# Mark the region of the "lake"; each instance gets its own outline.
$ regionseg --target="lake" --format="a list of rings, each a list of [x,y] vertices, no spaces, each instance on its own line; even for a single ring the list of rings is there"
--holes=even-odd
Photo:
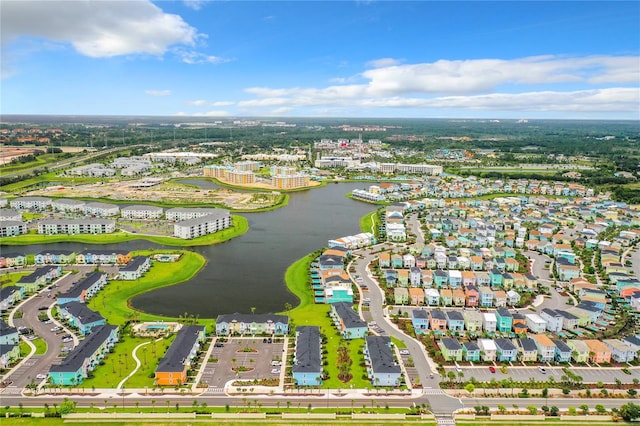
[[[360,232],[359,221],[362,216],[374,210],[375,206],[349,199],[344,195],[353,189],[365,187],[365,183],[333,184],[307,191],[290,193],[290,200],[287,206],[272,211],[257,213],[241,213],[249,219],[250,229],[247,234],[221,244],[189,248],[203,255],[208,261],[202,271],[188,282],[152,291],[134,298],[131,304],[136,308],[149,313],[172,316],[188,313],[214,319],[218,314],[240,312],[249,313],[254,306],[257,314],[282,311],[286,302],[295,306],[299,301],[286,287],[284,277],[287,267],[305,255],[326,246],[328,240]],[[54,244],[4,248],[8,251],[35,253],[45,250],[84,250],[88,245],[76,243],[58,243]],[[144,240],[126,243],[100,246],[103,248],[120,248],[130,250],[162,247]],[[211,185],[208,181],[190,180],[190,184]]]

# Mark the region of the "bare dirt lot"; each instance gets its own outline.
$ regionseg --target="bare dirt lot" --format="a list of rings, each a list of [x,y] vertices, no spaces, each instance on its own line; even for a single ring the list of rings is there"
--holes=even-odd
[[[77,197],[108,198],[116,200],[126,200],[134,203],[138,201],[151,201],[173,203],[207,203],[223,205],[235,209],[258,209],[272,206],[278,202],[281,196],[279,193],[267,192],[238,192],[228,189],[201,189],[173,182],[165,182],[158,185],[145,188],[134,188],[138,180],[121,181],[117,180],[65,187],[61,186],[50,187],[31,191],[28,195],[52,196],[61,197]]]

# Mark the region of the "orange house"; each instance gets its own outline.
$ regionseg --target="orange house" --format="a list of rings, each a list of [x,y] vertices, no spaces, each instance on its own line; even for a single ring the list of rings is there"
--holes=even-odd
[[[117,265],[118,264],[127,264],[130,262],[131,258],[131,253],[117,253],[116,258]]]
[[[597,364],[605,363],[609,363],[611,360],[611,350],[600,340],[591,339],[589,340],[584,340],[584,343],[588,346],[589,352],[589,358],[590,362],[599,363]]]
[[[155,378],[157,386],[179,386],[187,383],[187,372],[191,364],[191,361],[196,354],[200,346],[200,342],[205,339],[205,326],[183,326],[178,333],[175,339],[159,363],[158,367],[155,372]]]

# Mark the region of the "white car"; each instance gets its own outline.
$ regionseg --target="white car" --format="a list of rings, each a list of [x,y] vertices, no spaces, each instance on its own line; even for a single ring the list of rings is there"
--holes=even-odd
[[[41,380],[43,380],[47,378],[47,375],[42,373],[37,375],[36,374],[36,379]]]
[[[61,330],[62,328],[58,326],[51,328],[51,332],[56,332]]]
[[[273,374],[278,374],[280,373],[280,369],[272,369],[271,372]]]

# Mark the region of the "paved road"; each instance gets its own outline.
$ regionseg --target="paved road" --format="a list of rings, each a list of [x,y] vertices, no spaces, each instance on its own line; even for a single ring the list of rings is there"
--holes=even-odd
[[[581,404],[586,404],[592,409],[598,404],[603,405],[606,409],[618,408],[622,405],[631,402],[638,404],[638,399],[625,399],[575,398],[506,398],[463,398],[465,408],[472,408],[476,406],[487,406],[491,409],[497,409],[499,405],[504,405],[508,410],[513,408],[513,404],[517,406],[522,410],[531,405],[538,407],[547,406],[556,406],[562,410],[572,407],[578,408]]]
[[[371,291],[367,292],[370,299],[370,310],[368,315],[383,330],[385,335],[392,336],[404,342],[414,361],[415,368],[420,378],[420,382],[427,393],[430,390],[439,390],[439,375],[435,372],[435,368],[432,370],[429,364],[426,353],[422,344],[402,332],[389,322],[382,309],[385,304],[384,293],[377,283],[369,274],[367,266],[376,256],[369,254],[369,251],[363,251],[361,255],[354,261],[355,273],[362,277],[365,283]],[[458,400],[439,393],[427,395],[428,402],[435,411],[439,413],[451,413],[462,406]]]

